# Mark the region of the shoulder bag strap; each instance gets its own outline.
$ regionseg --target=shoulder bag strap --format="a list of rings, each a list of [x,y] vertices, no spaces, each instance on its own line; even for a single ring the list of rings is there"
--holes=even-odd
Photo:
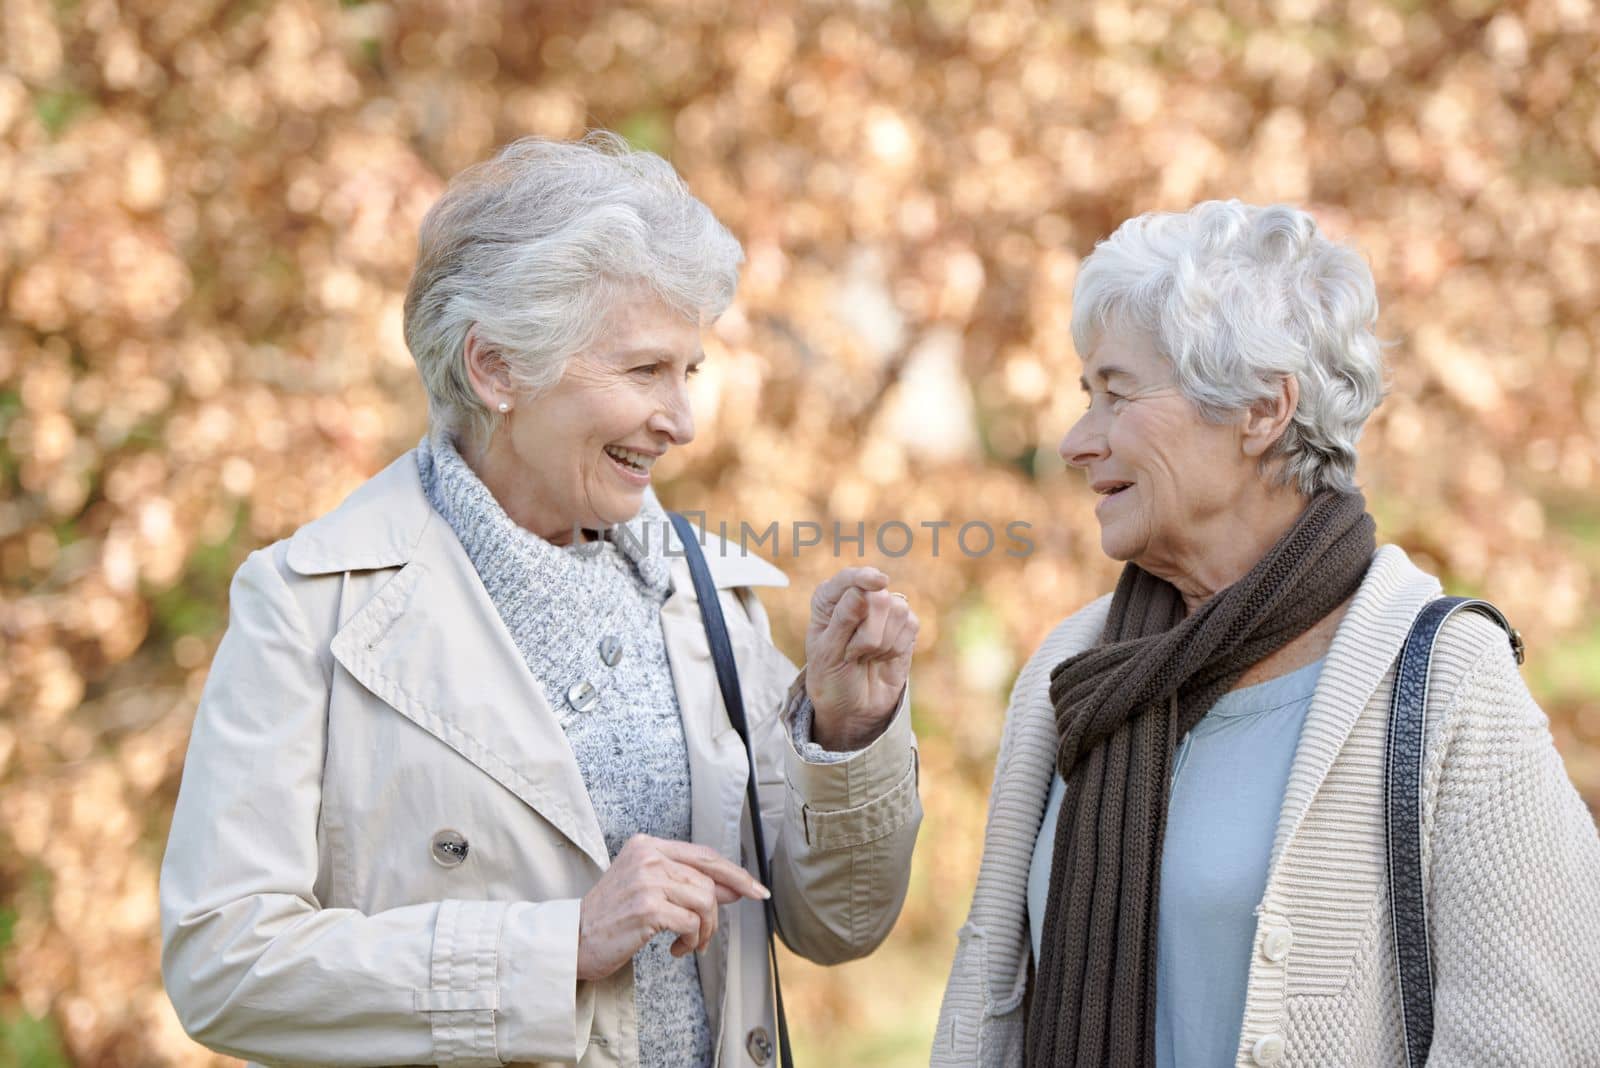
[[[1498,609],[1486,601],[1457,597],[1443,597],[1426,604],[1411,627],[1400,656],[1391,703],[1385,765],[1385,834],[1390,901],[1408,1068],[1424,1068],[1433,1036],[1433,985],[1421,856],[1421,810],[1424,726],[1430,661],[1437,635],[1444,622],[1461,610],[1477,611],[1506,629],[1518,664],[1525,658],[1521,637]]]
[[[748,760],[747,798],[752,826],[758,878],[770,890],[772,886],[757,784],[756,762],[738,679],[736,663],[717,592],[694,528],[683,515],[673,512],[668,514],[681,543],[689,566],[722,696],[729,720],[743,742]],[[763,901],[778,1035],[778,1048],[780,1068],[793,1068],[793,1060],[779,980],[775,946],[776,916],[773,899]],[[752,1056],[761,1064],[766,1057],[756,1057],[757,1050],[751,1049]]]

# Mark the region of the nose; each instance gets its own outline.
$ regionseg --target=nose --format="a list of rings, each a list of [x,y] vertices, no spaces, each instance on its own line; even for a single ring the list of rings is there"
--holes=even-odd
[[[686,382],[678,381],[670,386],[666,395],[648,421],[647,426],[654,433],[664,435],[673,446],[687,445],[695,437],[695,425]]]
[[[1071,427],[1058,446],[1058,453],[1067,464],[1081,468],[1105,457],[1107,453],[1106,437],[1093,412],[1086,412]]]

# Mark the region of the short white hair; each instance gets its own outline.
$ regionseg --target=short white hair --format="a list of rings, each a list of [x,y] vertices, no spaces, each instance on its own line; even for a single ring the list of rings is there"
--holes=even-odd
[[[1356,446],[1365,421],[1383,398],[1382,346],[1374,333],[1378,304],[1373,277],[1365,259],[1353,249],[1325,238],[1309,213],[1284,205],[1259,207],[1233,200],[1204,202],[1183,213],[1148,213],[1126,221],[1083,262],[1075,285],[1071,332],[1079,352],[1086,355],[1106,328],[1143,330],[1174,367],[1177,386],[1211,421],[1224,422],[1273,395],[1284,376],[1293,375],[1299,383],[1298,406],[1290,425],[1265,460],[1278,463],[1278,478],[1310,496],[1322,489],[1355,490]]]
[[[570,357],[596,341],[618,301],[649,293],[702,326],[716,319],[732,301],[744,252],[737,240],[689,190],[668,162],[653,153],[633,149],[618,135],[598,130],[576,143],[524,137],[457,175],[421,222],[417,259],[404,304],[404,337],[422,376],[433,426],[475,441],[485,440],[501,416],[485,407],[471,385],[464,361],[464,343],[470,329],[502,357],[516,389],[530,392],[558,382]]]

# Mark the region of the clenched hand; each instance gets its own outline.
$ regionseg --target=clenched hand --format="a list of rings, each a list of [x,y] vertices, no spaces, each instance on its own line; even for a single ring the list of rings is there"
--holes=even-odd
[[[874,567],[846,568],[820,585],[813,596],[806,642],[807,660],[805,686],[814,709],[813,742],[835,751],[859,749],[882,733],[899,702],[906,683],[919,623],[903,596],[888,591],[888,576]]]

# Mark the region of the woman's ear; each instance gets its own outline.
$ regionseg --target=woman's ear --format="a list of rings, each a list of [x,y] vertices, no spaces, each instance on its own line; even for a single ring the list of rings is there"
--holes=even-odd
[[[503,411],[499,405],[514,403],[514,394],[509,372],[502,356],[479,335],[478,327],[475,323],[468,331],[464,341],[463,355],[469,380],[477,396],[490,411]]]
[[[1299,392],[1297,377],[1291,374],[1280,377],[1274,394],[1254,404],[1247,410],[1242,427],[1242,447],[1246,455],[1258,459],[1266,455],[1287,429],[1297,409]]]

